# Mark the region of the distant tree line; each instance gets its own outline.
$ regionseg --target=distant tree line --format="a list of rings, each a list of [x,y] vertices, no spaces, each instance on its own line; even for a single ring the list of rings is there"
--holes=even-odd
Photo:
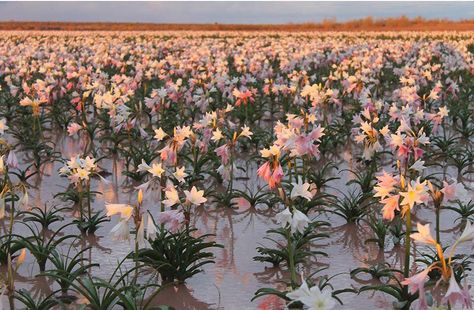
[[[450,30],[461,31],[465,31],[474,30],[474,19],[456,21],[445,19],[425,19],[421,17],[411,18],[404,16],[393,18],[376,19],[370,16],[366,18],[340,22],[335,19],[326,19],[321,22],[292,23],[286,24],[222,24],[218,23],[208,24],[194,24],[146,23],[117,23],[95,22],[63,22],[7,21],[0,21],[0,30],[48,30],[52,31],[56,30],[71,31],[160,31],[235,31],[403,31],[446,31]]]

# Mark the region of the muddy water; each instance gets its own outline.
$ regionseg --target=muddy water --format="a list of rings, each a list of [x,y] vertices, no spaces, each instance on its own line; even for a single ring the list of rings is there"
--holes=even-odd
[[[282,302],[273,296],[250,301],[257,289],[264,287],[281,287],[281,280],[287,279],[287,275],[279,269],[252,259],[257,254],[256,246],[272,244],[264,239],[267,229],[278,227],[274,219],[277,207],[273,210],[263,207],[253,208],[239,200],[235,209],[212,206],[200,207],[195,210],[194,222],[200,233],[215,233],[215,240],[225,248],[214,250],[216,263],[205,267],[203,272],[190,279],[185,285],[164,288],[153,301],[155,305],[165,304],[181,309],[283,309]],[[352,280],[349,275],[351,269],[384,261],[393,266],[400,266],[402,259],[401,251],[388,240],[385,252],[380,252],[374,244],[365,244],[364,240],[371,237],[371,232],[365,223],[356,224],[345,224],[344,220],[334,215],[327,213],[316,216],[320,220],[331,222],[331,227],[324,230],[331,238],[319,240],[314,247],[327,253],[328,257],[317,256],[310,264],[310,269],[304,268],[306,274],[313,272],[318,268],[328,268],[320,274],[337,275],[331,282],[335,289],[358,287],[367,283],[364,279]],[[115,218],[98,230],[95,237],[80,238],[73,243],[74,248],[92,247],[88,254],[92,261],[101,266],[93,269],[93,275],[105,278],[109,277],[118,264],[132,249],[132,244],[113,241],[107,232],[117,223]],[[105,202],[127,203],[135,201],[133,188],[122,174],[123,162],[118,158],[101,161],[100,167],[111,174],[106,177],[107,183],[97,180],[93,180],[93,187],[102,193],[93,200],[94,210],[103,210]],[[68,180],[59,176],[57,171],[63,164],[56,163],[46,165],[41,176],[32,181],[35,188],[30,189],[30,205],[35,206],[60,206],[66,204],[52,196],[66,189]],[[41,277],[34,277],[39,273],[38,266],[30,255],[16,276],[16,288],[25,288],[32,291],[35,295],[48,294],[57,288],[53,282]],[[359,295],[348,293],[340,295],[344,303],[338,309],[392,309],[392,299],[381,294],[366,292]],[[85,143],[68,137],[58,137],[57,147],[64,158],[80,153]],[[443,240],[450,241],[456,237],[452,229],[458,222],[454,223],[455,213],[443,210],[442,216]],[[237,182],[236,187],[243,190],[246,186],[254,189],[259,183],[255,176],[255,169],[239,176],[249,179]],[[158,213],[158,194],[150,193],[145,199],[144,205],[153,215]],[[337,164],[341,169],[353,167],[350,153],[347,149],[338,156]],[[416,217],[427,222],[433,222],[433,211],[426,208],[416,210]],[[347,172],[340,172],[341,179],[330,183],[331,188],[347,189],[345,184],[350,176]],[[28,233],[24,225],[18,222],[15,226],[15,232],[24,235]],[[3,234],[8,226],[8,220],[6,219],[0,223]],[[50,227],[53,231],[65,223],[56,223]],[[76,227],[70,227],[65,232],[77,233]],[[68,211],[64,216],[71,217],[76,216]],[[124,266],[131,267],[134,263],[127,261]],[[469,246],[461,249],[469,253]],[[62,250],[67,251],[67,245]]]

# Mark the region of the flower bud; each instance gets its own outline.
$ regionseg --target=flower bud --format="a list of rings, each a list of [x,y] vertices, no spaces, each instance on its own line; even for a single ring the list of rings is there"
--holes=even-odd
[[[26,258],[26,248],[23,248],[20,253],[20,254],[17,259],[16,262],[15,270],[19,270],[18,269],[24,262]]]
[[[2,175],[5,171],[4,158],[3,154],[0,158],[0,172]]]
[[[139,189],[137,197],[138,204],[141,205],[143,200],[143,193],[142,189]]]

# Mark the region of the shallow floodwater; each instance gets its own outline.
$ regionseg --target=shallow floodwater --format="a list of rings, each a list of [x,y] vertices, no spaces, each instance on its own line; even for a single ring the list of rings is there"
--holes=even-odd
[[[213,251],[215,255],[215,264],[204,266],[204,272],[196,275],[184,285],[165,287],[154,300],[154,304],[172,306],[178,309],[283,309],[283,304],[275,297],[266,297],[250,302],[256,290],[263,287],[276,287],[288,276],[279,269],[252,259],[257,253],[256,248],[260,245],[270,245],[269,241],[264,239],[267,230],[278,226],[273,217],[278,211],[278,205],[271,209],[261,207],[253,208],[240,200],[234,208],[212,206],[200,207],[195,210],[194,222],[200,233],[211,233],[215,235],[215,240],[224,246]],[[329,213],[317,215],[317,219],[328,221],[332,226],[324,230],[331,237],[317,242],[314,247],[327,253],[328,257],[318,256],[311,261],[311,273],[318,268],[327,268],[320,275],[337,275],[331,282],[335,289],[358,287],[366,283],[364,279],[354,280],[350,278],[349,273],[351,269],[384,261],[393,266],[399,266],[402,262],[402,250],[394,246],[388,238],[385,252],[380,252],[375,244],[366,244],[364,241],[372,236],[367,224],[362,221],[358,224],[346,224],[343,219]],[[118,264],[132,249],[132,243],[114,241],[108,234],[110,230],[116,223],[115,218],[99,229],[95,236],[83,237],[74,242],[75,248],[92,247],[88,254],[92,261],[101,266],[93,269],[93,275],[105,278],[109,277]],[[95,189],[101,192],[93,202],[94,210],[104,210],[104,202],[119,203],[134,202],[136,198],[132,186],[122,174],[124,169],[122,160],[115,158],[100,161],[100,167],[107,172],[107,183],[97,179],[92,182]],[[66,204],[52,196],[68,188],[68,180],[59,176],[58,171],[62,163],[46,164],[41,176],[32,181],[34,188],[30,188],[30,206],[49,206]],[[57,287],[43,277],[34,277],[39,273],[37,265],[29,253],[27,261],[20,269],[16,277],[17,288],[26,288],[37,294],[48,294]],[[344,293],[339,296],[344,303],[337,309],[392,309],[392,298],[379,293],[365,292],[359,295]],[[353,167],[349,146],[339,152],[335,160],[340,172],[333,171],[342,178],[331,183],[327,191],[334,192],[334,187],[343,191],[350,190],[344,185],[351,175],[341,169]],[[65,158],[82,152],[84,141],[60,136],[56,146]],[[442,211],[443,240],[449,241],[455,238],[452,228],[460,223],[454,223],[456,216],[452,211]],[[252,189],[260,185],[254,167],[241,175],[236,187],[242,189],[248,187]],[[158,194],[152,193],[145,197],[145,206],[153,215],[158,213]],[[432,223],[434,212],[426,208],[417,208],[415,217]],[[29,232],[24,225],[18,222],[15,226],[15,232],[24,235]],[[8,226],[8,220],[4,219],[0,223],[3,234]],[[65,223],[56,223],[50,227],[53,231]],[[77,235],[77,228],[72,226],[67,229]],[[125,266],[133,266],[133,262],[127,261]],[[71,217],[75,215],[67,212],[64,217]],[[465,247],[466,255],[470,249]],[[63,246],[65,252],[68,246]]]

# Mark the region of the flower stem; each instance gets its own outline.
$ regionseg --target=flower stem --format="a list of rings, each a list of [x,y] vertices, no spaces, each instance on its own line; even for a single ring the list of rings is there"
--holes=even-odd
[[[134,282],[135,284],[138,278],[138,268],[139,264],[138,259],[138,255],[139,245],[137,236],[139,227],[136,227],[135,243],[134,254],[135,266],[135,270],[134,274],[135,274],[134,278]]]
[[[9,255],[11,252],[11,248],[13,232],[14,216],[15,206],[14,208],[15,201],[15,197],[14,192],[11,192],[11,205],[10,214],[9,233],[8,252]]]
[[[439,205],[437,206],[435,206],[436,220],[436,241],[439,245],[440,243],[440,212],[441,206]]]
[[[87,184],[87,192],[88,198],[87,196],[88,210],[88,215],[89,221],[90,221],[92,217],[91,200],[90,183],[90,181],[88,181]]]
[[[233,166],[234,168],[233,160],[234,162],[233,155],[233,151],[231,151],[230,162],[230,177],[227,190],[227,197],[229,200],[229,206],[231,206],[232,193],[233,189],[233,185],[234,171]]]
[[[14,296],[13,294],[9,294],[8,298],[9,300],[9,302],[10,310],[14,310],[15,309],[14,304]]]
[[[406,213],[406,224],[405,245],[405,253],[404,270],[404,274],[405,278],[409,278],[410,264],[410,244],[411,240],[410,236],[411,232],[411,214],[409,209]]]
[[[83,193],[82,188],[80,188],[79,193],[79,206],[80,216],[80,220],[81,224],[82,224],[84,220],[83,209]]]
[[[289,258],[288,265],[291,277],[291,285],[294,289],[297,285],[296,280],[297,282],[296,271],[296,265],[295,267],[292,239],[291,240],[292,236],[291,233],[289,229],[287,229],[287,240],[288,254]]]

